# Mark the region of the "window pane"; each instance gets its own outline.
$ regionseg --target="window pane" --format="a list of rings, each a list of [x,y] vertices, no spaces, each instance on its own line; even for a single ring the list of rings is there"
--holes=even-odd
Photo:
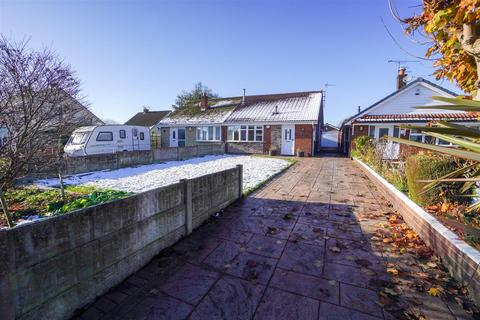
[[[99,141],[113,141],[113,132],[99,132],[99,133],[96,140]]]
[[[219,127],[215,127],[215,140],[219,140],[217,141],[221,140],[221,128]]]
[[[254,126],[249,126],[248,129],[248,141],[254,141],[255,139],[255,131]]]
[[[422,141],[423,136],[422,135],[414,134],[412,135],[410,135],[409,140],[413,141],[422,142]]]
[[[199,127],[197,127],[196,132],[196,138],[197,140],[201,140],[201,128]]]
[[[246,141],[246,136],[247,138],[246,131],[245,129],[244,129],[241,130],[240,139],[242,141]]]
[[[424,142],[428,144],[433,144],[434,140],[435,139],[431,136],[425,136]]]
[[[369,126],[369,131],[368,133],[369,137],[374,138],[375,130],[375,126]]]
[[[256,141],[263,141],[263,127],[261,126],[257,126],[256,129]]]
[[[121,130],[119,131],[120,137],[121,139],[125,139],[126,137],[126,131],[125,130]]]
[[[210,126],[209,128],[208,126],[208,139],[209,141],[214,140],[214,128]]]
[[[144,137],[144,132],[140,132],[140,140],[144,140],[145,136]]]
[[[379,138],[381,138],[388,135],[389,131],[389,129],[387,128],[379,128]]]
[[[234,137],[233,136],[234,128],[229,126],[228,129],[227,140],[233,140]]]
[[[398,126],[394,126],[394,131],[393,136],[396,137],[400,137],[400,128]]]
[[[182,128],[181,130],[179,127],[178,132],[179,141],[180,140],[184,140],[185,138],[185,129]]]

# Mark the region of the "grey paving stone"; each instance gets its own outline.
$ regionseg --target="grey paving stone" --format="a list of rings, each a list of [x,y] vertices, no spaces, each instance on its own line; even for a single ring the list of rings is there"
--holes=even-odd
[[[219,270],[223,270],[229,267],[234,258],[241,252],[241,245],[234,242],[223,240],[217,247],[203,262]]]
[[[280,257],[285,246],[286,241],[284,240],[274,238],[261,235],[254,235],[250,241],[247,245],[247,251],[258,254],[274,258],[278,258]]]
[[[345,307],[353,309],[378,317],[383,317],[383,313],[380,304],[377,293],[375,291],[346,284],[341,283],[340,288],[340,304]]]
[[[266,284],[270,278],[274,270],[277,260],[272,258],[261,256],[246,252],[240,254],[233,260],[230,268],[226,269],[226,273],[251,281],[255,283]]]
[[[270,319],[274,320],[285,319],[292,319],[313,320],[318,318],[318,308],[319,302],[313,299],[306,297],[297,295],[273,288],[269,288],[266,293],[257,311],[254,319],[261,320],[266,320]]]
[[[326,231],[325,227],[320,227],[307,224],[297,223],[294,228],[290,236],[289,240],[294,242],[298,241],[314,245],[318,245],[323,247],[325,243]]]
[[[318,320],[347,320],[345,319],[354,320],[372,320],[383,319],[380,317],[376,317],[347,308],[323,302],[320,305],[319,316]]]
[[[302,274],[280,269],[276,269],[273,277],[270,283],[270,286],[280,289],[323,301],[339,304],[339,285],[336,281],[324,279]]]
[[[183,301],[194,304],[198,303],[218,278],[219,277],[218,273],[206,270],[190,264],[189,263],[175,273],[172,277],[168,278],[164,284],[160,288],[160,290],[171,296],[175,297]]]
[[[212,319],[231,319],[246,320],[252,318],[256,308],[259,303],[265,287],[261,285],[257,285],[245,280],[226,276],[218,281],[195,309],[190,318],[195,320]]]
[[[300,242],[292,242],[288,241],[286,247],[279,261],[278,266],[283,269],[290,270],[295,272],[307,274],[315,276],[321,276],[323,272],[324,260],[324,247],[315,245],[312,245]]]

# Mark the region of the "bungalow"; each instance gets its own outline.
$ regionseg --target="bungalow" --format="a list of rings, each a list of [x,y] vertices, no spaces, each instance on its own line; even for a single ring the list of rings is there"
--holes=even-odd
[[[124,124],[127,125],[132,125],[149,127],[153,134],[156,130],[156,124],[172,111],[167,110],[157,111],[153,111],[146,107],[144,107],[142,112],[137,113]]]
[[[162,147],[175,147],[192,146],[204,143],[224,143],[227,153],[265,154],[276,152],[283,155],[289,155],[302,154],[310,157],[315,154],[323,121],[321,115],[322,105],[322,91],[317,91],[287,93],[224,98],[208,100],[206,96],[202,97],[201,101],[185,108],[174,111],[159,122],[157,126],[161,132]]]
[[[453,98],[456,94],[423,78],[419,78],[405,85],[405,69],[400,68],[397,78],[397,90],[364,110],[360,110],[357,114],[345,120],[341,128],[340,136],[341,151],[346,154],[350,153],[354,139],[360,136],[369,136],[377,140],[385,136],[391,136],[440,145],[447,145],[447,142],[423,134],[419,131],[402,128],[400,127],[406,125],[424,125],[433,121],[447,121],[462,124],[473,125],[478,122],[476,116],[465,112],[442,110],[444,109],[417,109],[418,106],[434,106],[446,103],[433,100],[431,96],[439,96]],[[389,142],[387,158],[396,159],[404,145],[400,146],[396,143]]]

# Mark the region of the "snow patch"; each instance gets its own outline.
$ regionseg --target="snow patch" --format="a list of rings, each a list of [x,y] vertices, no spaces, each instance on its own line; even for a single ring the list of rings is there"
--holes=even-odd
[[[66,185],[80,185],[93,186],[99,188],[112,189],[137,193],[157,188],[163,186],[175,183],[182,179],[189,179],[208,174],[232,168],[239,164],[243,165],[243,188],[246,190],[254,187],[263,181],[281,171],[289,165],[288,161],[280,159],[250,156],[242,156],[222,155],[220,156],[208,156],[190,159],[182,161],[171,161],[157,164],[153,164],[108,171],[100,171],[74,175],[65,178],[64,181]],[[58,186],[58,179],[42,179],[34,183],[41,186]]]

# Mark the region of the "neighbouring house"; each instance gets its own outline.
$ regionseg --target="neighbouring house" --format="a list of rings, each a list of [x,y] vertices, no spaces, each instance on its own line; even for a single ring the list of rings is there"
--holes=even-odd
[[[328,123],[326,123],[323,128],[321,136],[321,140],[320,147],[322,151],[337,151],[338,149],[339,139],[338,141],[339,135],[339,129],[338,127]]]
[[[103,121],[90,111],[88,107],[81,103],[76,99],[65,93],[65,99],[64,99],[59,112],[56,117],[52,118],[49,125],[44,127],[41,133],[46,145],[45,152],[48,153],[52,153],[57,152],[59,148],[63,150],[63,145],[68,139],[72,132],[77,128],[83,126],[100,125],[104,124]],[[0,118],[0,145],[8,138],[8,125],[4,124],[2,127],[2,121]]]
[[[161,132],[162,147],[177,147],[192,146],[205,143],[223,143],[228,153],[262,154],[275,153],[285,155],[302,154],[306,156],[311,156],[315,154],[320,136],[320,129],[323,123],[322,110],[322,91],[310,91],[306,92],[285,93],[261,95],[247,95],[235,97],[208,100],[206,96],[202,97],[201,101],[185,108],[174,111],[160,121],[157,125]]]
[[[150,110],[146,107],[144,107],[142,112],[137,112],[134,116],[124,123],[126,125],[132,125],[149,127],[151,131],[156,132],[157,129],[156,124],[171,112],[171,110],[167,110],[155,111]]]
[[[419,78],[407,84],[404,80],[406,75],[404,68],[400,68],[397,78],[397,90],[364,110],[360,110],[357,114],[345,120],[341,128],[340,137],[341,151],[346,154],[350,154],[354,139],[360,136],[369,136],[378,141],[385,136],[391,136],[440,145],[451,145],[447,142],[425,135],[416,130],[400,127],[407,125],[425,125],[430,122],[437,121],[447,121],[461,124],[472,125],[477,125],[477,117],[471,113],[438,109],[419,109],[414,107],[423,106],[433,106],[445,103],[431,99],[434,95],[451,98],[456,96],[456,94],[423,78]],[[406,146],[391,142],[385,142],[386,146],[384,156],[389,159],[396,159],[400,153]]]
[[[125,125],[131,125],[144,126],[150,128],[151,138],[151,143],[152,147],[157,148],[161,147],[161,134],[156,125],[165,117],[172,111],[170,110],[153,111],[146,107],[144,107],[142,112],[139,112],[126,122],[125,121]]]

